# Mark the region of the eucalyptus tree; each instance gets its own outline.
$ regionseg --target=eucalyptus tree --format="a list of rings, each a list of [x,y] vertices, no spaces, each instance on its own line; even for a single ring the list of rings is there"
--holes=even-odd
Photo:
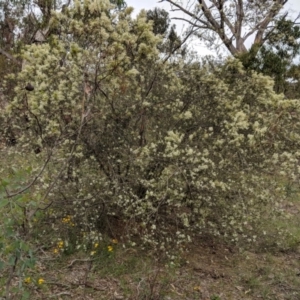
[[[187,1],[163,0],[160,2],[166,2],[170,3],[173,9],[184,13],[185,17],[174,17],[174,19],[178,19],[183,21],[190,25],[193,30],[197,30],[197,36],[207,42],[208,46],[215,44],[216,38],[226,47],[230,54],[234,56],[243,52],[247,52],[246,42],[254,36],[253,44],[261,46],[268,38],[275,20],[280,14],[284,6],[289,0],[267,0],[263,1],[259,0],[207,0]]]
[[[229,53],[242,61],[245,68],[250,70],[254,70],[270,76],[274,79],[274,88],[277,93],[285,92],[289,85],[288,76],[288,70],[293,64],[294,59],[299,53],[299,27],[296,20],[290,19],[287,12],[284,12],[284,7],[289,0],[268,0],[264,1],[256,0],[232,0],[228,1],[222,0],[208,0],[186,1],[165,0],[162,2],[167,2],[171,4],[173,11],[182,11],[185,17],[176,17],[173,19],[178,19],[183,21],[190,25],[188,32],[195,31],[194,35],[201,39],[209,47],[222,45],[226,47]]]

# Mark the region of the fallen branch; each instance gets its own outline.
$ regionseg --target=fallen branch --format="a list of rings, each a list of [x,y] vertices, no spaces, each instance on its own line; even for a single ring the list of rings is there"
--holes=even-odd
[[[64,269],[72,267],[75,262],[90,262],[94,260],[95,259],[75,259],[73,260],[72,260],[70,264],[65,267],[64,268]]]

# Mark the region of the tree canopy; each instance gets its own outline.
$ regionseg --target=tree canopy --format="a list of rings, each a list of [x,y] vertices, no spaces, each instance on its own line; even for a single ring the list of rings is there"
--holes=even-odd
[[[271,76],[274,80],[274,88],[277,93],[281,93],[282,92],[286,94],[289,89],[291,80],[293,76],[293,71],[297,66],[297,59],[299,58],[300,50],[300,28],[296,22],[291,20],[284,16],[276,22],[274,29],[269,35],[267,41],[260,47],[254,46],[249,52],[239,55],[238,57],[246,68],[260,72],[266,75]]]
[[[206,40],[209,45],[215,42],[216,36],[227,49],[231,55],[235,56],[237,54],[248,51],[245,43],[250,37],[255,36],[253,44],[263,45],[272,29],[269,28],[274,22],[288,0],[268,0],[264,1],[258,0],[231,0],[227,1],[223,0],[198,0],[191,3],[186,0],[186,6],[179,1],[169,0],[164,0],[161,2],[167,2],[171,4],[174,10],[178,10],[184,13],[186,17],[175,17],[174,19],[181,20],[189,24],[192,30],[197,29],[197,35],[202,39]]]

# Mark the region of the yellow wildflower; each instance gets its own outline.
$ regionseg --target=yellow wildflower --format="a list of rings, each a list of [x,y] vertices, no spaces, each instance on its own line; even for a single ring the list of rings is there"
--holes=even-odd
[[[59,241],[57,244],[58,248],[61,248],[59,249],[63,248],[63,243],[64,245],[63,241]]]
[[[113,251],[113,247],[112,246],[108,246],[108,248],[107,246],[108,252],[112,252]]]
[[[41,285],[46,281],[42,278],[41,278],[39,279],[38,280],[38,284]]]
[[[96,243],[94,244],[94,248],[96,248],[100,245],[97,243]]]
[[[59,251],[56,247],[54,250],[53,248],[53,253],[56,254],[58,254]]]
[[[68,215],[62,219],[62,222],[66,224],[71,222],[71,216]]]
[[[91,251],[90,255],[93,256],[96,252],[97,251]]]
[[[118,242],[118,240],[116,239],[112,239],[112,243],[115,244],[119,243]]]
[[[24,280],[24,283],[28,284],[31,283],[31,278],[30,277],[26,277]]]

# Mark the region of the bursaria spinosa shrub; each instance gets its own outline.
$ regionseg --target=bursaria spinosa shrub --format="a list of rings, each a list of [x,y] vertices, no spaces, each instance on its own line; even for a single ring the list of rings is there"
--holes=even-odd
[[[213,71],[204,63],[182,61],[178,58],[166,61],[156,49],[160,38],[154,35],[143,11],[133,20],[130,7],[117,14],[108,1],[77,1],[62,13],[55,13],[51,22],[52,34],[46,44],[28,46],[23,54],[26,65],[16,79],[19,84],[15,91],[16,95],[7,108],[6,114],[13,122],[18,141],[17,149],[30,153],[37,149],[41,171],[33,192],[43,195],[41,205],[50,205],[53,214],[60,218],[65,214],[70,215],[75,226],[93,237],[105,229],[134,241],[136,237],[163,248],[175,242],[187,241],[202,234],[211,234],[224,237],[229,241],[247,240],[253,242],[263,216],[271,216],[274,209],[279,208],[284,195],[277,180],[281,177],[297,180],[299,151],[299,100],[287,100],[273,92],[273,81],[268,77],[244,71],[242,66],[237,60],[230,60]],[[29,82],[35,87],[30,93],[22,88]]]

